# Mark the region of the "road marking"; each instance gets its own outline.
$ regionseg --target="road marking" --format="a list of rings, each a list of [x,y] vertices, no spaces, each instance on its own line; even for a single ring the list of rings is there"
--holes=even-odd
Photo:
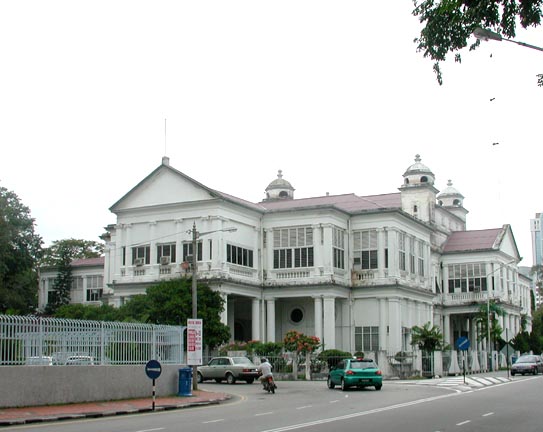
[[[271,429],[265,430],[260,432],[282,432],[304,428],[311,426],[319,425],[339,421],[350,419],[392,410],[396,409],[430,402],[460,395],[461,393],[448,393],[448,394],[402,403],[380,408],[334,417],[303,423]]]
[[[137,431],[135,432],[148,432],[157,431],[165,429],[166,428],[155,428],[153,429],[149,429]]]
[[[482,417],[490,416],[494,414],[493,412],[488,412],[490,413],[483,414]]]
[[[340,401],[338,400],[334,400],[332,401],[328,402],[330,403],[336,403]]]
[[[215,419],[217,420],[213,420],[201,422],[204,424],[213,423],[215,423],[220,422],[225,420],[223,419]]]
[[[467,420],[456,424],[456,426],[461,426],[467,424],[471,422],[470,420]]]
[[[298,410],[309,408],[313,406],[309,405],[307,406],[303,406],[295,408]]]
[[[273,414],[273,412],[265,412],[263,413],[258,413],[254,415],[256,416],[261,416]]]

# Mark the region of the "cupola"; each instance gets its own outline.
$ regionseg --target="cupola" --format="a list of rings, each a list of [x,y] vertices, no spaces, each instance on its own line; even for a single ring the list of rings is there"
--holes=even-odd
[[[453,185],[452,181],[448,179],[447,188],[437,196],[438,205],[446,209],[458,217],[465,222],[468,211],[464,208],[463,203],[464,197]]]
[[[415,157],[415,163],[408,167],[403,175],[404,179],[404,186],[409,187],[409,186],[426,185],[424,184],[434,185],[435,177],[431,170],[425,165],[421,163],[421,159],[419,153]]]
[[[290,200],[294,199],[294,189],[291,184],[287,180],[283,179],[282,170],[278,170],[277,178],[270,183],[265,190],[266,194],[266,197],[264,201],[281,200]]]

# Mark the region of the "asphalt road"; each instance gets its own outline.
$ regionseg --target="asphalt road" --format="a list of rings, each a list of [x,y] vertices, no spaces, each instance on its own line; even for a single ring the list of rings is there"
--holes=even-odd
[[[541,407],[543,376],[530,377],[516,377],[510,382],[470,390],[432,385],[420,385],[398,382],[385,382],[381,391],[371,389],[342,391],[327,389],[325,382],[279,382],[276,395],[265,393],[257,383],[250,385],[241,383],[231,386],[213,383],[200,384],[202,389],[226,391],[235,395],[231,401],[217,405],[171,411],[34,425],[7,427],[1,429],[52,432],[171,432],[175,431],[244,432],[321,431],[367,431],[438,432],[454,431],[463,432],[478,431],[506,432],[515,431],[527,432],[543,430],[543,418]]]

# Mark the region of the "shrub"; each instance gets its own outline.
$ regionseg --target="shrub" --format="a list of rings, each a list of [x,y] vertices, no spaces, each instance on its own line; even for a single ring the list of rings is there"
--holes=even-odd
[[[340,361],[344,359],[353,357],[351,353],[339,350],[333,349],[325,350],[319,353],[316,360],[326,361],[329,369],[335,367]]]

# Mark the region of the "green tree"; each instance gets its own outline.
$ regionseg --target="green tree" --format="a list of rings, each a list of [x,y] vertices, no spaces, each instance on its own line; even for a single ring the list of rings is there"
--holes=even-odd
[[[70,262],[76,259],[95,258],[102,256],[104,249],[104,243],[81,239],[75,239],[71,238],[69,239],[57,240],[52,242],[51,246],[43,250],[43,256],[42,265],[47,266],[58,266],[64,264],[67,258],[69,258]]]
[[[423,352],[430,353],[434,351],[443,349],[445,344],[444,343],[443,336],[439,327],[428,322],[420,326],[415,326],[411,328],[411,345],[416,346]]]
[[[35,231],[35,220],[31,217],[29,208],[23,204],[15,193],[0,186],[0,313],[17,314],[27,314],[35,311],[37,304],[38,281],[37,270],[37,263],[41,257],[42,238]]]
[[[192,317],[192,290],[191,279],[182,278],[162,282],[147,289],[146,295],[136,296],[120,308],[124,318],[132,318],[138,321],[156,324],[179,325],[186,325],[187,319]],[[198,301],[198,318],[203,319],[203,336],[204,342],[209,348],[214,348],[229,340],[230,336],[230,329],[220,322],[220,314],[224,309],[224,301],[218,292],[213,291],[207,284],[198,283],[197,289]]]
[[[446,60],[447,54],[454,53],[455,62],[461,62],[461,55],[458,51],[468,46],[468,41],[477,27],[488,28],[510,39],[515,37],[518,22],[524,28],[535,27],[541,24],[543,14],[542,10],[543,4],[541,0],[524,0],[520,1],[500,0],[414,0],[414,6],[413,15],[418,17],[423,26],[419,37],[414,40],[418,49],[423,55],[435,61],[433,68],[440,86],[443,82],[440,63]],[[470,51],[475,49],[481,44],[478,40],[470,45]],[[538,85],[543,86],[543,74],[538,74]]]
[[[498,346],[498,342],[503,342],[501,337],[503,330],[498,321],[497,316],[504,316],[505,314],[503,307],[494,300],[490,300],[487,306],[486,302],[480,305],[476,318],[476,322],[480,324],[480,332],[478,336],[478,340],[481,341],[488,337],[488,325],[490,321],[490,339],[494,346]],[[490,309],[487,309],[489,305]]]
[[[59,307],[70,303],[71,296],[72,280],[73,280],[71,264],[72,260],[68,249],[61,249],[59,258],[58,259],[58,271],[55,279],[53,283],[53,288],[49,300],[45,309],[45,314],[53,314]]]

